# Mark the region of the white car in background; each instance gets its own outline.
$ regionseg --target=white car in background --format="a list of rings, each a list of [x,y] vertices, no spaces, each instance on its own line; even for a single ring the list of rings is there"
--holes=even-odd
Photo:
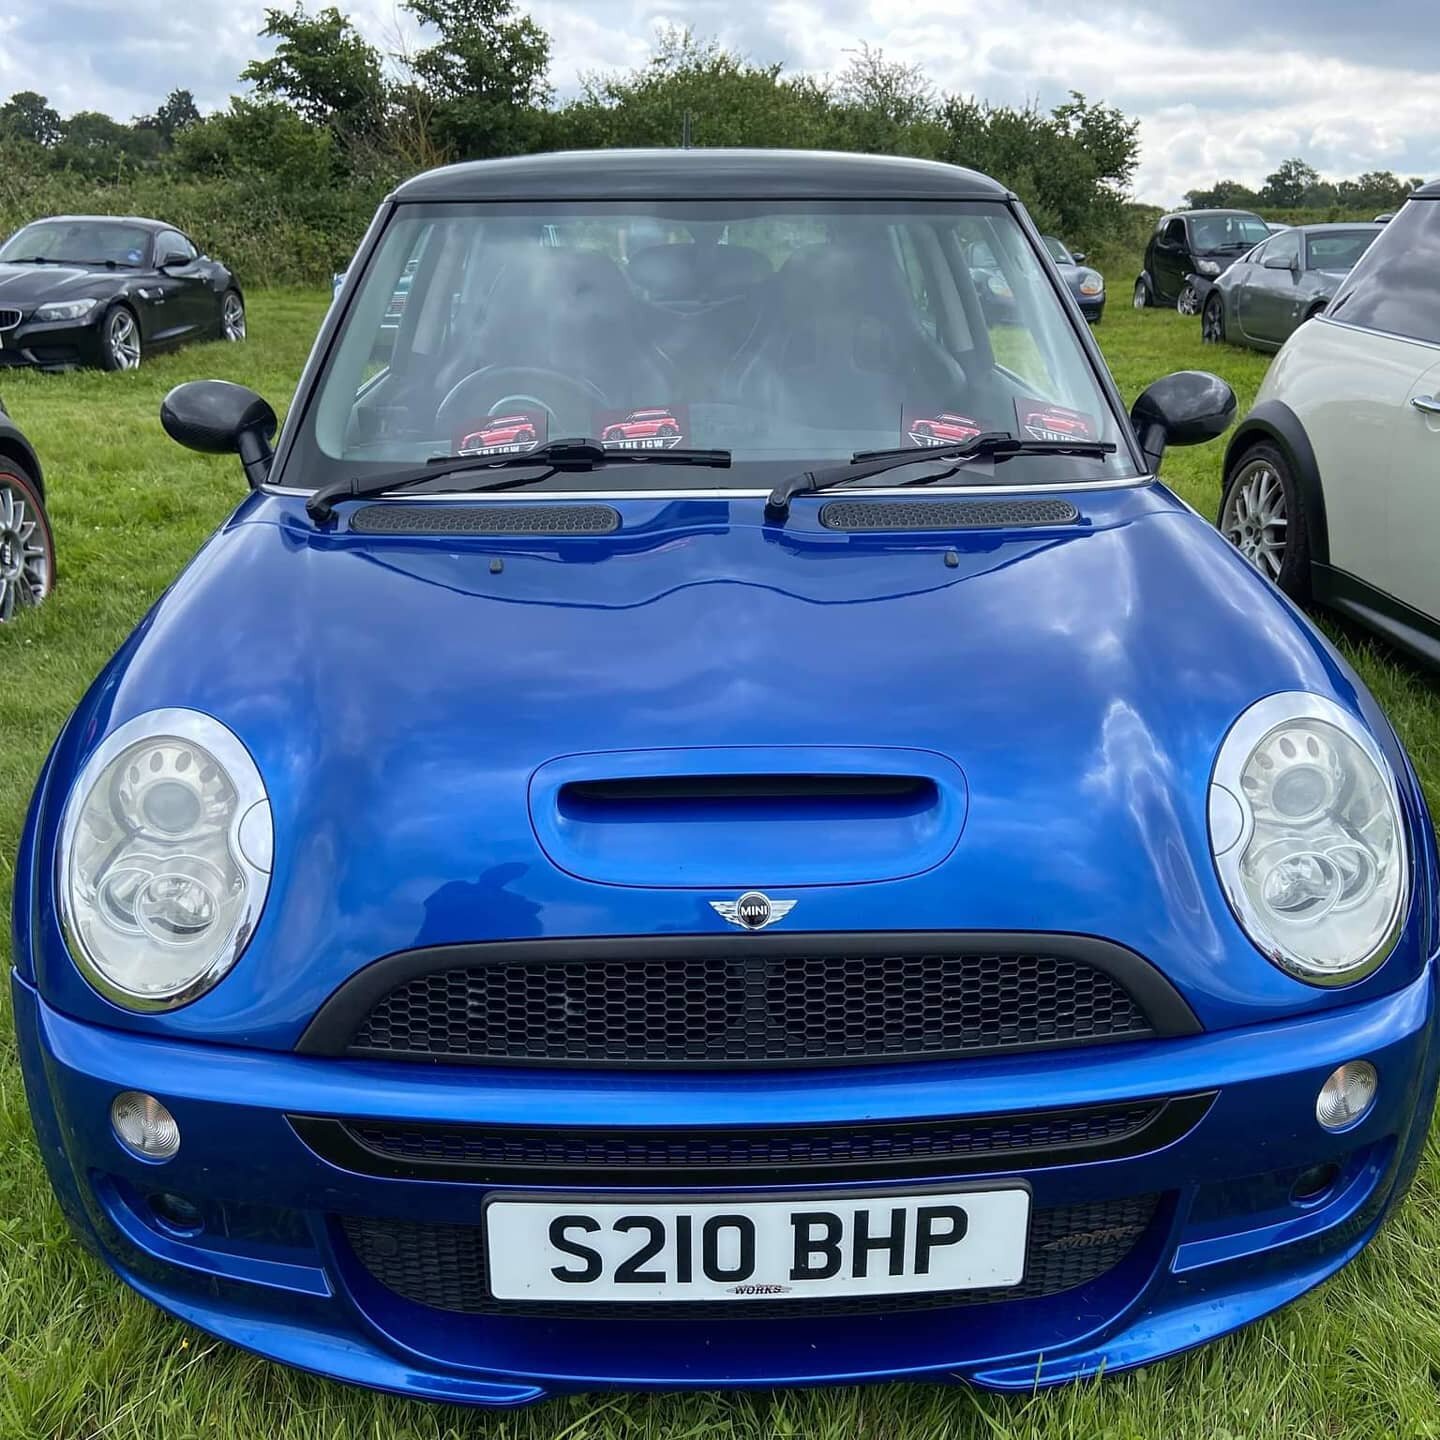
[[[1419,189],[1365,253],[1322,315],[1296,330],[1276,358],[1249,413],[1227,447],[1219,527],[1250,561],[1297,601],[1311,598],[1364,624],[1433,666],[1440,667],[1440,318],[1440,181]]]

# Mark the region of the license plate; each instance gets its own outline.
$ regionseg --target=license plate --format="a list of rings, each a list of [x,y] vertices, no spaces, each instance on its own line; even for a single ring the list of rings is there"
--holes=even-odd
[[[747,1301],[752,1299],[861,1296],[1015,1286],[1023,1279],[1031,1200],[1027,1186],[1013,1184],[1000,1187],[810,1195],[771,1200],[737,1197],[691,1201],[674,1197],[635,1195],[619,1201],[583,1196],[496,1195],[485,1207],[490,1290],[497,1299],[524,1301]]]

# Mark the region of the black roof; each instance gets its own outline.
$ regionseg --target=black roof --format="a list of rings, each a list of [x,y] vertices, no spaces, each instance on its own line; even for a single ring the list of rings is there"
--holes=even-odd
[[[168,223],[143,217],[115,215],[69,214],[37,217],[35,221],[26,223],[70,222],[79,221],[124,224],[147,229],[154,232],[180,229]]]
[[[1261,218],[1253,211],[1238,207],[1212,207],[1208,208],[1186,209],[1170,212],[1161,217],[1163,222],[1175,218],[1190,218],[1202,216],[1220,216],[1243,215],[1255,218]]]
[[[1440,180],[1435,180],[1424,185],[1413,192],[1413,197],[1425,199],[1440,198]]]
[[[986,176],[962,168],[930,161],[835,152],[747,149],[678,149],[573,151],[458,164],[427,172],[399,186],[393,198],[401,202],[427,201],[562,200],[819,198],[958,199],[1004,200],[1010,192]]]

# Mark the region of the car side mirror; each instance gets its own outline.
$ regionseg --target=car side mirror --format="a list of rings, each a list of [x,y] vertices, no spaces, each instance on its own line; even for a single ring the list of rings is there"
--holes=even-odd
[[[270,403],[246,387],[218,379],[187,382],[171,390],[161,405],[161,423],[167,434],[178,443],[204,454],[238,454],[252,489],[259,486],[268,478],[273,454],[271,443],[279,425]]]
[[[1293,270],[1296,266],[1296,261],[1280,256],[1267,256],[1263,259],[1262,268],[1282,270]]]
[[[1086,252],[1071,252],[1071,257],[1076,265],[1084,264],[1087,258]]]
[[[1180,371],[1157,380],[1140,395],[1132,408],[1130,417],[1148,464],[1156,471],[1167,446],[1200,444],[1219,437],[1231,424],[1237,408],[1236,398],[1230,386],[1215,375],[1197,371]]]
[[[157,263],[157,269],[165,269],[173,267],[183,267],[191,264],[191,257],[180,252],[172,251],[161,256]]]

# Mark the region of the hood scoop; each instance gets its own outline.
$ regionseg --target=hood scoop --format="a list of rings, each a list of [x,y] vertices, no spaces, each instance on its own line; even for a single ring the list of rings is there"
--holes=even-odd
[[[914,749],[800,746],[678,749],[571,755],[540,766],[530,782],[530,816],[542,848],[555,866],[587,880],[617,885],[730,888],[839,884],[897,879],[929,870],[946,859],[959,840],[968,807],[964,775],[952,761],[934,752]]]
[[[551,504],[536,506],[486,502],[459,506],[380,504],[363,507],[350,518],[350,531],[371,534],[521,535],[562,536],[612,533],[620,528],[620,512],[605,504]]]
[[[855,500],[827,502],[820,510],[819,520],[828,529],[844,531],[940,531],[994,528],[1019,528],[1074,525],[1080,521],[1079,511],[1070,501],[1057,498],[1031,499],[921,500]]]

